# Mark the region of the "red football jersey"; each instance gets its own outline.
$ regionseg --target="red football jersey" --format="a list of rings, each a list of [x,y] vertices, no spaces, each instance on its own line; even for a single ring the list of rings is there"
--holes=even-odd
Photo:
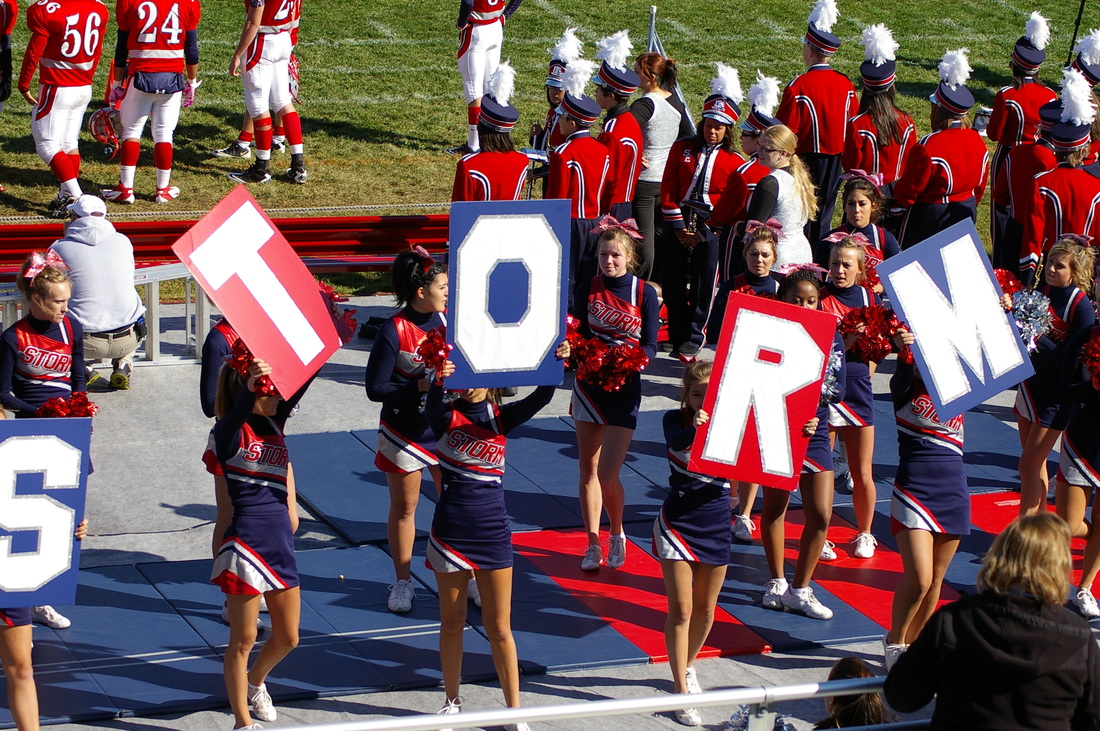
[[[784,92],[776,116],[798,136],[797,154],[814,153],[837,155],[843,154],[848,120],[855,116],[858,110],[858,103],[855,88],[847,76],[833,69],[827,64],[816,64],[791,81]]]
[[[685,224],[681,204],[692,197],[694,191],[698,190],[701,201],[710,206],[712,211],[718,207],[731,179],[746,161],[737,154],[729,152],[722,148],[716,148],[707,158],[697,147],[697,141],[694,137],[676,141],[669,152],[660,189],[661,204],[664,220],[679,229],[685,228]],[[734,176],[736,190],[747,196],[747,192],[737,184]]]
[[[14,29],[18,15],[19,6],[16,0],[0,0],[0,34],[10,36]]]
[[[483,151],[462,157],[458,162],[452,192],[452,202],[467,201],[501,201],[520,200],[527,177],[528,161],[526,155],[518,152],[492,152]]]
[[[183,73],[185,69],[185,55],[186,33],[196,29],[201,15],[201,8],[198,0],[118,0],[116,8],[116,20],[120,29],[128,32],[127,49],[128,53],[127,70],[130,75],[137,71],[150,72],[170,72]]]
[[[610,164],[610,157],[606,146],[588,134],[588,130],[579,130],[569,137],[566,142],[554,150],[550,155],[549,175],[544,199],[568,199],[572,201],[571,219],[595,219],[607,211],[600,208]]]
[[[996,141],[1005,146],[1014,147],[1022,143],[1035,141],[1038,137],[1038,111],[1041,106],[1058,98],[1055,91],[1037,82],[1032,78],[1028,78],[1020,88],[1005,86],[997,92],[986,131],[988,139]]]
[[[29,90],[35,69],[39,67],[39,82],[44,85],[71,87],[91,85],[101,56],[104,35],[107,31],[108,9],[100,0],[39,0],[27,9],[27,22],[31,35],[24,57],[18,84],[20,91]]]
[[[903,167],[903,171],[894,188],[894,198],[899,206],[908,207],[916,203],[940,203],[964,201],[973,196],[979,202],[985,190],[988,176],[988,152],[985,142],[975,130],[959,127],[949,127],[924,137],[911,151]]]
[[[469,22],[474,25],[486,25],[503,19],[503,14],[508,3],[508,0],[473,0],[473,6],[470,13]]]
[[[1057,163],[1053,150],[1049,143],[1041,140],[1037,142],[1027,142],[1013,148],[1006,156],[994,184],[994,197],[997,204],[1010,208],[1012,218],[1022,225],[1027,221],[1034,191],[1034,177],[1040,173],[1053,169]]]
[[[901,111],[897,117],[902,130],[900,145],[892,138],[885,144],[881,144],[876,126],[870,113],[864,112],[850,119],[845,137],[842,159],[842,166],[845,171],[861,169],[868,173],[882,173],[884,185],[894,182],[900,176],[905,159],[916,142],[916,131],[913,118]]]
[[[1032,187],[1031,205],[1025,224],[1024,238],[1021,246],[1020,267],[1021,271],[1035,268],[1042,252],[1049,250],[1063,234],[1070,233],[1088,235],[1100,241],[1100,179],[1084,169],[1061,164],[1049,171],[1036,175]]]
[[[300,22],[301,0],[245,0],[245,8],[261,6],[263,9],[261,17],[261,26],[259,32],[267,34],[289,31],[298,28]]]
[[[634,116],[628,111],[624,111],[617,116],[605,122],[602,131],[597,139],[608,148],[610,164],[607,184],[605,188],[601,209],[607,211],[612,205],[632,201],[634,197],[635,187],[642,169],[641,160],[644,143],[642,132]]]

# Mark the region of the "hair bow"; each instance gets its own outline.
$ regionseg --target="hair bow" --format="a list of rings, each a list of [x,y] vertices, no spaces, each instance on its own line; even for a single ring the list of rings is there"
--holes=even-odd
[[[859,232],[855,232],[851,233],[842,231],[836,231],[826,236],[824,241],[830,244],[834,244],[840,241],[850,238],[862,246],[866,247],[871,245],[870,240],[863,234]]]
[[[38,252],[33,252],[30,257],[31,264],[24,275],[25,278],[33,280],[46,266],[54,267],[59,269],[68,270],[69,268],[59,254],[54,250],[50,248],[44,256]]]
[[[870,183],[876,188],[881,188],[884,182],[883,173],[868,173],[861,169],[853,169],[842,174],[839,179],[846,181],[854,179],[863,179]]]
[[[753,234],[760,228],[767,228],[771,230],[775,233],[777,238],[781,235],[783,226],[780,221],[774,218],[769,218],[765,223],[758,220],[749,220],[746,225],[744,240],[748,241]]]
[[[591,233],[601,234],[608,230],[617,228],[622,230],[629,236],[637,240],[641,240],[644,238],[638,228],[634,218],[628,218],[620,222],[609,214],[606,214],[600,218],[595,227],[591,229]]]
[[[421,245],[414,245],[412,250],[420,260],[421,269],[422,273],[427,273],[435,263],[434,259]]]
[[[779,267],[776,271],[781,275],[785,277],[790,275],[797,271],[802,270],[809,271],[823,280],[828,273],[827,270],[813,263],[791,263]]]
[[[1093,237],[1085,234],[1066,233],[1058,237],[1063,240],[1069,240],[1079,245],[1087,247],[1092,245]]]

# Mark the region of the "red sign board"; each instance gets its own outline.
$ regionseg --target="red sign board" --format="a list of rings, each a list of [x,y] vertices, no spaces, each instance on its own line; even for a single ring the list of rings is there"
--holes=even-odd
[[[214,303],[233,325],[253,354],[272,365],[272,380],[282,396],[288,397],[297,391],[341,345],[327,300],[303,262],[243,185],[239,185],[172,245],[172,249],[193,275]]]
[[[750,295],[731,294],[717,348],[714,371],[703,405],[711,419],[697,431],[690,457],[688,469],[710,475],[790,490],[796,489],[809,439],[803,435],[803,427],[817,411],[824,373],[838,320],[832,315]]]

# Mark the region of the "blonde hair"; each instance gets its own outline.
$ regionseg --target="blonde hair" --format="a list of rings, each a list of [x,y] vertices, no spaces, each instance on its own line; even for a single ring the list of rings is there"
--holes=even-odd
[[[742,249],[742,257],[747,256],[748,250],[753,244],[762,243],[766,243],[771,246],[773,257],[778,257],[778,240],[776,232],[772,229],[766,226],[759,226],[750,234],[746,236]]]
[[[1050,260],[1057,256],[1063,256],[1067,258],[1072,272],[1072,284],[1088,295],[1092,294],[1096,255],[1095,251],[1091,247],[1083,246],[1070,239],[1062,239],[1051,248],[1047,255],[1047,259]]]
[[[760,140],[761,144],[768,142],[768,146],[787,152],[790,161],[789,172],[793,177],[796,191],[808,220],[817,220],[817,202],[816,191],[813,181],[805,164],[795,153],[798,142],[797,134],[784,125],[775,125],[766,129],[761,135]]]
[[[597,257],[599,252],[599,246],[605,242],[614,243],[621,246],[627,258],[627,270],[634,274],[638,260],[637,247],[637,242],[623,229],[619,227],[613,227],[602,232],[598,240],[597,247]]]
[[[243,384],[237,372],[227,363],[222,366],[218,376],[215,394],[215,404],[214,409],[216,419],[220,420],[232,411],[236,402],[240,389]]]
[[[713,361],[700,359],[687,364],[682,375],[681,404],[681,409],[690,410],[688,399],[688,391],[691,385],[705,381],[709,381],[713,370]]]
[[[64,283],[70,281],[66,270],[50,265],[44,266],[39,273],[32,278],[26,278],[26,273],[32,265],[33,254],[22,264],[17,280],[17,287],[29,302],[32,295],[36,295],[43,299],[49,296],[51,284]],[[41,252],[37,252],[41,257],[46,256]]]
[[[1067,600],[1070,579],[1071,561],[1069,546],[1071,535],[1067,523],[1052,512],[1043,511],[1034,515],[1018,517],[995,538],[989,551],[983,559],[976,585],[982,590],[990,590],[1000,595],[1021,592],[1031,595],[1044,604],[1061,605]]]
[[[846,237],[833,244],[830,250],[829,258],[831,263],[833,254],[843,249],[851,249],[857,251],[857,259],[859,271],[859,277],[858,281],[863,281],[866,277],[866,249],[860,242],[851,237]]]

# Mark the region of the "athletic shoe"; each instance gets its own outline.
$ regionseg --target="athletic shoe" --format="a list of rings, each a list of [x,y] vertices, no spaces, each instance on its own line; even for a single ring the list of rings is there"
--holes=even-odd
[[[693,667],[687,667],[685,670],[685,683],[689,694],[702,693],[702,689],[698,680],[696,669]]]
[[[888,634],[883,636],[882,642],[884,657],[884,666],[888,673],[896,662],[899,657],[908,649],[909,645],[905,644],[893,644],[888,642]]]
[[[877,540],[869,533],[860,532],[852,541],[855,545],[854,554],[855,558],[866,559],[872,558],[875,554],[875,548],[877,545]]]
[[[820,555],[820,560],[825,561],[833,561],[837,559],[837,555],[835,551],[835,544],[826,540],[822,548]]]
[[[118,390],[128,390],[130,387],[130,374],[132,370],[132,366],[127,363],[117,370],[112,373],[109,384],[111,389]]]
[[[76,199],[75,197],[63,192],[59,192],[57,196],[47,205],[46,217],[57,219],[64,219],[69,217],[68,206],[73,203]]]
[[[851,475],[849,467],[843,452],[834,458],[834,488],[839,492],[846,494],[851,494],[854,489],[854,481]]]
[[[86,386],[90,386],[100,380],[102,378],[97,371],[90,366],[85,366]]]
[[[459,146],[446,148],[445,147],[444,153],[455,156],[464,156],[475,152],[465,142]]]
[[[473,602],[479,609],[482,605],[482,601],[479,589],[475,579],[471,578],[468,583],[467,588],[467,596],[468,600]]]
[[[210,155],[214,157],[241,159],[249,159],[251,156],[251,147],[236,140],[224,148],[211,150]]]
[[[232,181],[245,184],[250,183],[264,184],[269,182],[272,176],[268,170],[268,161],[255,160],[249,168],[242,172],[229,173],[227,176]]]
[[[679,346],[678,351],[681,356],[688,357],[694,357],[699,353],[700,349],[699,345],[689,342]]]
[[[625,536],[610,536],[609,545],[609,549],[606,561],[606,565],[610,568],[615,569],[621,568],[625,564],[626,544]]]
[[[445,705],[436,715],[452,715],[460,713],[461,709],[462,701],[461,697],[453,699],[447,699]],[[452,729],[441,729],[441,731],[452,731]]]
[[[258,723],[254,723],[247,726],[241,727],[234,729],[234,731],[244,731],[250,729],[261,729],[264,727]]]
[[[771,580],[765,584],[762,604],[765,608],[774,609],[781,609],[782,605],[782,598],[788,589],[788,583],[785,577]]]
[[[307,180],[308,174],[304,164],[304,155],[300,153],[298,154],[292,154],[292,162],[290,168],[287,169],[285,176],[289,182],[297,184],[304,184]]]
[[[67,618],[59,613],[50,605],[36,606],[32,608],[32,620],[37,623],[46,625],[54,629],[64,629],[70,627],[71,621]]]
[[[251,715],[262,721],[269,722],[274,722],[277,718],[277,713],[270,695],[267,691],[264,683],[257,686],[253,686],[249,684],[247,693],[249,702],[251,706]]]
[[[221,621],[228,626],[230,622],[227,603],[224,603],[221,611]],[[263,622],[262,618],[258,616],[257,619],[257,631],[266,631],[270,628]],[[266,607],[261,606],[261,611],[265,611]]]
[[[406,613],[411,610],[415,593],[411,579],[402,580],[398,579],[394,584],[390,586],[390,593],[388,599],[387,606],[390,611],[394,613]]]
[[[784,607],[800,613],[810,618],[825,620],[833,618],[833,611],[820,603],[813,594],[811,587],[798,588],[790,587],[787,592],[783,594],[780,601]]]
[[[695,727],[702,725],[702,719],[696,708],[687,708],[674,711],[675,718],[680,725]]]
[[[158,188],[153,201],[158,204],[167,203],[179,197],[180,193],[180,189],[175,186],[170,186],[163,188]]]
[[[665,341],[658,344],[658,352],[663,353],[669,353],[673,352],[674,348],[671,342]]]
[[[603,554],[600,546],[594,544],[588,546],[581,562],[581,570],[586,571],[596,571],[603,562]]]
[[[273,137],[270,150],[274,152],[284,153],[287,150],[286,137]]]
[[[734,523],[732,527],[732,534],[735,539],[743,543],[752,543],[752,533],[756,528],[755,524],[746,516],[738,513],[734,518]]]
[[[136,200],[132,188],[125,187],[120,183],[114,189],[101,189],[101,195],[106,201],[118,204],[132,204]]]
[[[1093,618],[1100,617],[1100,607],[1090,588],[1082,588],[1077,591],[1072,600],[1082,616],[1089,619]]]

